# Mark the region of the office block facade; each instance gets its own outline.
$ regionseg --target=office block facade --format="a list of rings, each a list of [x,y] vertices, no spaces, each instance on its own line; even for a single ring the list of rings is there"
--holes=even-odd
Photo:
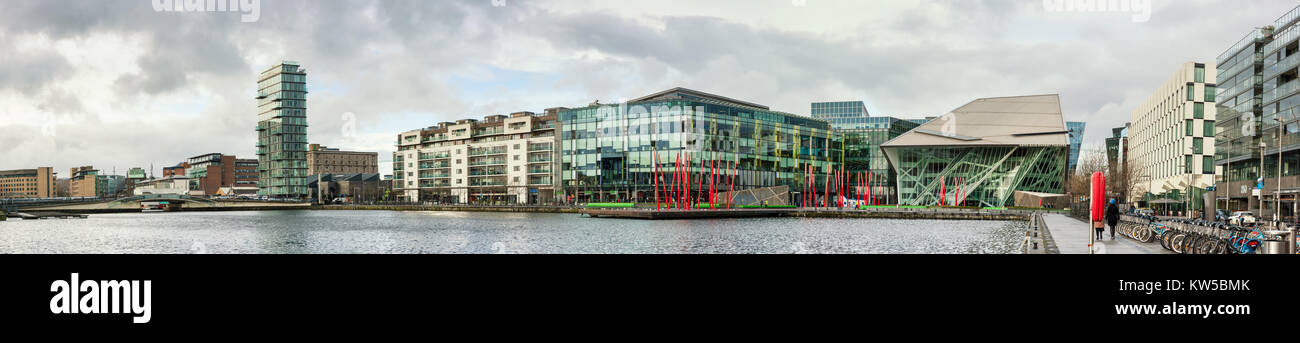
[[[833,132],[828,122],[772,110],[765,106],[683,88],[675,88],[617,104],[597,104],[560,111],[560,192],[567,202],[654,202],[656,168],[669,177],[677,166],[691,174],[692,189],[708,189],[711,175],[734,175],[736,189],[785,186],[797,191],[803,185],[805,172],[810,166],[820,179],[843,160],[842,139]]]
[[[308,175],[325,174],[356,174],[360,173],[371,174],[378,173],[378,152],[343,151],[339,149],[331,148],[317,144],[310,144],[307,154]]]
[[[51,167],[40,167],[31,169],[0,171],[0,198],[48,198],[56,196],[56,175]]]
[[[1177,201],[1179,205],[1161,207],[1173,211],[1200,210],[1203,203],[1198,197],[1214,184],[1215,167],[1216,89],[1216,69],[1214,64],[1188,62],[1183,65],[1141,105],[1132,111],[1129,135],[1130,152],[1127,163],[1140,174],[1132,183],[1132,194],[1139,194],[1146,203],[1162,199]]]

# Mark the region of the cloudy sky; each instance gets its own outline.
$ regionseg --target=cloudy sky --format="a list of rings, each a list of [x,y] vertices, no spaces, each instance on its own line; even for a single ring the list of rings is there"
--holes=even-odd
[[[127,168],[172,165],[194,155],[217,152],[255,158],[256,80],[258,72],[282,60],[300,61],[309,70],[309,140],[336,148],[380,152],[381,169],[387,173],[396,133],[461,118],[628,99],[678,86],[764,104],[778,110],[808,116],[810,101],[865,100],[872,114],[911,118],[939,115],[978,97],[1060,93],[1068,120],[1088,122],[1087,144],[1097,145],[1185,61],[1211,61],[1254,27],[1268,24],[1298,4],[1295,0],[1153,0],[1148,21],[1140,12],[1050,12],[1042,0],[680,0],[412,0],[261,0],[254,12],[155,12],[153,0],[8,0],[0,7],[0,170],[52,165],[64,177],[70,167],[87,165],[124,174]]]

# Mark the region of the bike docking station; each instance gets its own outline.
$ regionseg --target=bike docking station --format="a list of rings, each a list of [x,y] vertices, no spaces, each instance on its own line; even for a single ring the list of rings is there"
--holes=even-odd
[[[1204,220],[1181,218],[1162,218],[1154,216],[1126,214],[1121,216],[1120,222],[1117,232],[1139,243],[1159,243],[1162,248],[1180,254],[1296,254],[1300,244],[1296,239],[1296,226],[1275,222],[1260,224],[1242,225]]]

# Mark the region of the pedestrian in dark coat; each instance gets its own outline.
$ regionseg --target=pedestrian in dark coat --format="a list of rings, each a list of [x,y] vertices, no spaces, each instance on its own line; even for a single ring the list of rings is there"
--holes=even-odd
[[[1110,235],[1112,240],[1116,239],[1115,238],[1115,233],[1116,227],[1118,223],[1120,212],[1116,204],[1116,199],[1111,199],[1109,204],[1106,210],[1105,217],[1107,223],[1110,227]]]

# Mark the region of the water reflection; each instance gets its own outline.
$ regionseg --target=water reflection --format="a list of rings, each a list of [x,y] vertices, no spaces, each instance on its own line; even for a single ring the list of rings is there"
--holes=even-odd
[[[411,253],[490,254],[577,253],[763,253],[767,254],[914,253],[977,254],[1016,252],[1024,226],[1022,222],[796,218],[762,218],[685,221],[645,221],[584,218],[571,214],[347,211],[281,211],[94,215],[84,220],[0,221],[0,253],[156,253],[181,254],[198,252],[215,253],[299,254],[308,253]]]

